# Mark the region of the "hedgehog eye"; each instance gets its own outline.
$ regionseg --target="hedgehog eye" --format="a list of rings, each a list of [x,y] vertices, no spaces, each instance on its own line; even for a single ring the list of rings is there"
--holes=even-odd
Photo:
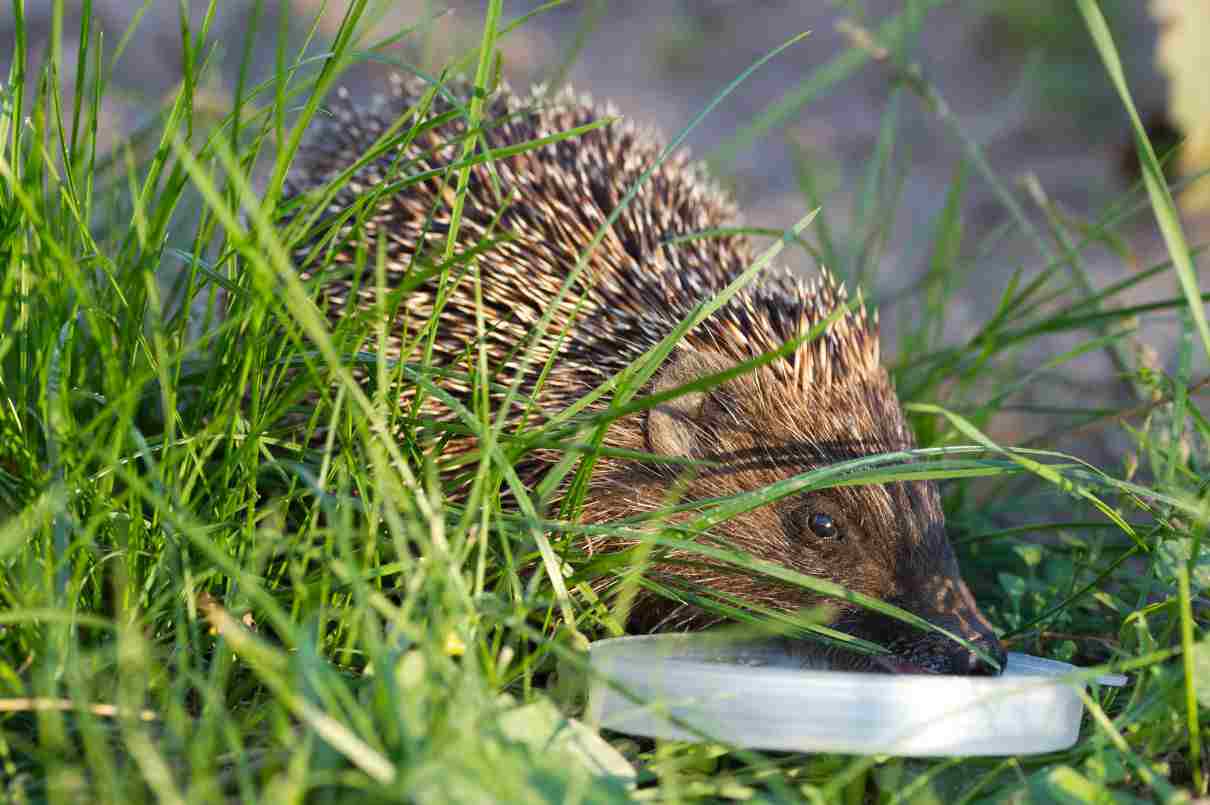
[[[839,528],[833,519],[828,515],[820,512],[816,512],[809,515],[807,522],[809,528],[818,538],[829,540],[839,540],[843,538]]]

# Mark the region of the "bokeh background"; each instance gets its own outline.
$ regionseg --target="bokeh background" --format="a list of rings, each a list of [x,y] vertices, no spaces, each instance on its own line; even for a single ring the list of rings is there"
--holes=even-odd
[[[746,67],[799,31],[812,33],[755,73],[688,135],[687,144],[737,197],[749,225],[778,228],[794,223],[811,207],[801,181],[809,175],[846,264],[834,268],[860,280],[881,308],[888,354],[895,355],[897,331],[919,313],[917,286],[931,259],[932,233],[963,155],[963,144],[939,112],[897,81],[894,64],[873,62],[789,112],[766,133],[736,145],[734,135],[771,108],[801,94],[822,68],[849,52],[854,29],[877,30],[909,4],[884,0],[583,0],[541,13],[501,41],[503,74],[515,86],[564,81],[616,105],[622,114],[677,133]],[[1073,3],[1050,0],[986,0],[932,4],[899,55],[925,78],[1058,254],[1038,199],[1041,192],[1071,222],[1089,221],[1122,198],[1134,181],[1128,122]],[[102,122],[110,146],[154,117],[181,80],[180,4],[174,0],[94,0],[92,23],[104,31],[108,57],[134,25],[115,67]],[[1011,216],[990,185],[970,170],[962,205],[966,230],[959,288],[944,325],[946,338],[958,343],[991,317],[1014,271],[1031,277],[1046,264],[1034,241],[1015,229],[995,238]],[[221,0],[212,27],[213,56],[203,84],[218,110],[231,101],[245,38],[254,27],[253,81],[273,74],[279,30],[286,30],[295,56],[315,24],[314,53],[335,33],[346,3],[318,0]],[[383,4],[377,37],[418,26],[389,51],[391,58],[433,71],[477,46],[482,24],[483,2],[401,0]],[[1048,432],[1054,425],[1033,410],[1038,406],[1120,405],[1129,391],[1104,352],[1095,351],[1031,385],[992,427],[993,436],[1018,443]],[[1145,118],[1162,119],[1168,87],[1156,63],[1157,23],[1141,0],[1107,0],[1102,4],[1125,62],[1127,80]],[[1122,242],[1089,248],[1084,265],[1094,286],[1102,287],[1166,256],[1151,218],[1145,211],[1118,229]],[[1175,315],[1147,317],[1128,347],[1165,366],[1174,362]],[[1051,443],[1101,461],[1122,459],[1112,428]],[[885,125],[896,127],[879,190],[885,206],[859,206]],[[348,73],[343,82],[355,95],[369,95],[395,67],[369,60]],[[1081,335],[1040,340],[1020,360],[1023,373],[1081,342]],[[48,0],[25,3],[35,50],[47,47],[52,25]],[[1171,273],[1131,291],[1122,301],[1136,303],[1180,295]],[[64,20],[64,54],[73,54],[79,11]],[[810,271],[814,261],[803,250],[786,250],[784,261]],[[541,4],[508,0],[504,19],[513,19]],[[0,41],[11,41],[11,9],[0,18]],[[207,3],[186,2],[195,30]],[[1189,240],[1199,243],[1207,227],[1194,218]]]

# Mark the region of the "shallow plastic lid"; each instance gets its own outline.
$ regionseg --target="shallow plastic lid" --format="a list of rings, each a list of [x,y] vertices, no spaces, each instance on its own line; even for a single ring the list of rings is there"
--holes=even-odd
[[[609,729],[641,736],[686,740],[714,739],[754,749],[918,756],[1034,754],[1066,749],[1077,741],[1083,708],[1078,683],[1058,679],[1078,669],[1065,663],[1010,652],[1004,673],[998,677],[865,673],[808,669],[778,641],[735,641],[704,634],[668,634],[602,640],[590,645],[590,662],[594,672],[588,712],[591,721]],[[1124,678],[1099,678],[1103,684],[1124,684]]]

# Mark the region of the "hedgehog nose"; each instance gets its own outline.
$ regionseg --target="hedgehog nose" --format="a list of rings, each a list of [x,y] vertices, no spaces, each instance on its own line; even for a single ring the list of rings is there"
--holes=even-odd
[[[965,675],[999,675],[1004,669],[1007,657],[1006,653],[1000,642],[993,633],[981,631],[966,634],[962,636],[997,663],[998,667],[993,666],[973,652],[958,644],[952,644],[954,648],[949,657],[950,673]]]

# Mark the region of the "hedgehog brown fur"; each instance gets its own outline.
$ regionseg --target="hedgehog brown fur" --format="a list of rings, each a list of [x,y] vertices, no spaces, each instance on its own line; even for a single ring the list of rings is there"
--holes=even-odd
[[[472,168],[455,249],[460,253],[490,238],[493,245],[476,257],[486,327],[484,342],[496,388],[506,388],[523,368],[524,410],[538,418],[561,410],[629,365],[752,264],[752,248],[740,234],[682,237],[736,225],[735,207],[682,152],[656,167],[608,229],[568,293],[558,300],[561,286],[594,236],[664,149],[658,136],[622,121]],[[880,357],[877,326],[860,305],[839,315],[822,335],[783,358],[703,392],[683,396],[611,424],[604,446],[661,455],[712,459],[717,467],[688,475],[683,464],[599,458],[581,514],[585,522],[608,522],[665,507],[674,488],[683,502],[748,491],[839,459],[911,447],[913,440]],[[754,555],[903,606],[1004,656],[959,575],[934,484],[914,482],[834,488],[793,496],[721,523],[709,535]],[[385,182],[423,176],[399,191],[382,194],[361,226],[345,222],[328,275],[314,276],[308,240],[294,254],[333,322],[375,305],[374,255],[382,242],[389,287],[439,259],[448,236],[455,178],[446,168],[459,159],[467,133],[466,83],[454,83],[436,92],[417,137],[357,169],[330,202],[336,216]],[[846,300],[844,288],[823,271],[812,281],[770,271],[686,334],[643,392],[669,389],[776,349],[833,314]],[[339,93],[330,122],[317,127],[291,175],[287,193],[295,195],[326,184],[368,152],[400,116],[418,108],[427,87],[421,82],[397,80],[389,95],[362,109]],[[439,294],[446,294],[434,342],[433,365],[452,370],[441,385],[458,399],[469,400],[467,357],[479,343],[474,288],[469,278],[442,288],[435,278],[408,292],[387,336],[391,358],[419,361],[418,327],[431,317]],[[520,96],[504,88],[488,97],[483,109],[483,143],[492,148],[548,137],[617,114],[569,92]],[[967,650],[933,633],[920,632],[855,607],[840,605],[837,625],[856,635],[881,642],[894,652],[876,667],[984,671]],[[763,576],[672,551],[654,571],[667,582],[690,582],[776,611],[793,611],[819,602],[816,597]],[[631,617],[644,630],[706,626],[711,619],[694,607],[644,594]],[[553,458],[539,451],[521,469],[531,478]],[[430,394],[423,404],[428,415],[448,418],[449,412]],[[558,309],[546,333],[533,331],[557,299]],[[586,550],[615,550],[626,545],[587,541]],[[872,661],[844,655],[843,664],[865,668]],[[532,345],[538,358],[523,366],[519,356]],[[554,352],[551,373],[538,388],[545,361]],[[400,402],[409,405],[416,390],[404,387]]]

